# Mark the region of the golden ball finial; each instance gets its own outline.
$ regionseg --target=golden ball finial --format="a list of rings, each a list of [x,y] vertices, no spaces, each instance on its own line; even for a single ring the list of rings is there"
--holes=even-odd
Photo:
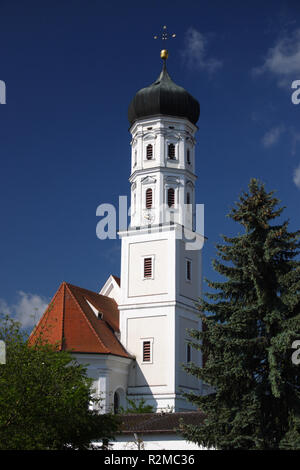
[[[168,51],[164,49],[163,51],[162,49],[160,55],[163,60],[166,60],[168,57]]]

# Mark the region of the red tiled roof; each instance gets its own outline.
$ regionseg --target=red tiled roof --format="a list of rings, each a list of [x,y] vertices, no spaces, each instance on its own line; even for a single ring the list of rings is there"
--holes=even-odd
[[[33,344],[41,338],[49,343],[57,346],[58,350],[65,350],[82,353],[88,353],[111,354],[126,357],[130,357],[121,344],[115,334],[119,332],[119,313],[117,304],[115,300],[97,293],[63,282],[50,303],[46,311],[32,333],[29,339],[29,344]],[[103,315],[99,318],[92,309],[89,303],[98,311]]]
[[[158,433],[176,433],[182,423],[186,425],[198,425],[202,423],[205,417],[204,413],[200,411],[186,411],[188,412],[150,413],[119,415],[121,419],[121,433],[124,434],[141,433],[145,434]]]

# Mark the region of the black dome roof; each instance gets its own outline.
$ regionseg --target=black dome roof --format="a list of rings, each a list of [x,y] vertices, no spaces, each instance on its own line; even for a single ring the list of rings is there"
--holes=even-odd
[[[138,119],[160,114],[186,118],[195,125],[198,120],[200,113],[200,106],[198,101],[183,88],[174,83],[167,72],[165,60],[164,59],[163,68],[157,80],[149,86],[138,91],[130,103],[128,111],[128,118],[131,125]]]

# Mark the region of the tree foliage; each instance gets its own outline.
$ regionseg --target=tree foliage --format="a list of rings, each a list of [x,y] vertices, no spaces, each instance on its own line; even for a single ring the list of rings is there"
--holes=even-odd
[[[278,207],[279,202],[272,192],[266,192],[264,185],[254,179],[249,182],[249,192],[244,192],[229,214],[232,219],[243,226],[242,234],[232,237],[223,236],[224,244],[217,244],[217,258],[213,262],[213,268],[226,280],[207,282],[211,290],[199,304],[203,325],[202,332],[191,330],[191,344],[202,352],[206,359],[202,369],[193,364],[185,368],[192,374],[202,380],[211,387],[211,392],[205,396],[186,395],[188,399],[207,414],[203,425],[184,427],[185,438],[209,447],[216,447],[220,449],[300,449],[300,368],[291,361],[293,340],[300,339],[300,294],[299,231],[290,234],[287,221],[277,224],[272,222],[282,214],[283,208]]]
[[[92,442],[112,439],[118,427],[118,422],[114,416],[100,414],[95,408],[99,407],[99,402],[92,396],[91,381],[87,377],[85,368],[74,361],[71,354],[63,351],[58,353],[54,347],[40,341],[34,346],[28,346],[26,337],[20,329],[20,325],[8,317],[0,317],[0,338],[6,342],[7,360],[6,364],[0,364],[0,449],[33,450],[90,449]]]
[[[140,400],[137,400],[126,398],[127,404],[126,408],[121,407],[120,409],[120,413],[125,414],[136,414],[149,413],[153,413],[154,409],[152,405],[147,405],[145,399],[141,398]]]

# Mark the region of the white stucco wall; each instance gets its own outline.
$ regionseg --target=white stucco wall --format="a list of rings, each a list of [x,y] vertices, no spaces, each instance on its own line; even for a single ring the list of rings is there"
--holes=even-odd
[[[137,387],[150,385],[155,386],[166,386],[168,382],[168,343],[165,339],[165,333],[168,327],[168,319],[166,315],[160,315],[154,316],[152,311],[152,315],[141,318],[128,318],[127,322],[128,340],[127,345],[129,351],[135,351],[136,355],[136,362],[131,371],[129,385]],[[143,343],[145,340],[151,341],[152,354],[152,358],[151,362],[143,363],[142,349]],[[157,368],[158,363],[161,365]]]
[[[165,268],[169,260],[168,251],[168,239],[163,239],[151,240],[153,241],[138,240],[134,243],[129,243],[128,264],[128,297],[144,296],[149,295],[162,295],[168,293],[168,279]],[[153,274],[153,278],[144,279],[143,274],[144,265],[143,262],[145,256],[153,257],[152,266]]]
[[[120,396],[125,395],[127,390],[129,370],[132,360],[127,358],[112,355],[98,354],[73,354],[77,361],[79,363],[87,366],[87,376],[93,379],[93,383],[92,387],[95,391],[96,396],[101,398],[100,406],[101,406],[100,412],[105,413],[113,411],[114,395],[115,391],[120,390]],[[126,404],[124,399],[124,403],[120,403],[124,408]]]
[[[120,287],[112,275],[110,275],[103,287],[101,289],[99,293],[102,295],[107,296],[115,300],[118,305],[120,301],[120,296],[121,292]]]
[[[166,222],[169,210],[159,213],[158,209],[161,204],[166,202],[166,186],[174,187],[176,193],[175,210],[185,203],[186,188],[189,181],[193,185],[188,189],[192,196],[191,201],[193,206],[195,202],[193,184],[195,180],[195,141],[194,136],[198,128],[184,118],[167,116],[158,116],[137,120],[130,130],[132,137],[131,144],[132,148],[131,169],[131,205],[135,209],[132,213],[131,226],[141,226],[149,224],[145,218],[145,201],[144,194],[147,187],[152,187],[154,194],[153,203],[153,210],[151,210],[152,223]],[[192,226],[192,218],[175,212],[174,220],[183,225]],[[168,159],[168,145],[171,143],[175,145],[175,160]],[[153,150],[153,159],[147,160],[147,147],[151,143]],[[190,149],[190,163],[187,162],[187,149]]]
[[[159,450],[157,451],[166,450],[193,450],[197,451],[202,450],[207,450],[203,447],[199,447],[197,444],[186,441],[180,436],[175,434],[165,434],[146,434],[140,437],[143,439],[144,450]],[[137,444],[136,446],[134,435],[127,435],[117,436],[115,441],[111,444],[113,444],[112,450],[137,450]]]
[[[194,408],[185,400],[180,397],[182,390],[200,392],[202,387],[198,380],[184,372],[182,366],[186,361],[186,342],[188,338],[187,328],[201,329],[201,325],[195,303],[201,291],[201,254],[199,250],[187,251],[184,242],[178,238],[177,226],[163,226],[149,233],[147,229],[127,232],[122,234],[122,282],[120,312],[120,321],[121,341],[127,351],[135,357],[136,361],[131,369],[130,373],[128,395],[137,399],[142,397],[156,409],[165,409],[172,408],[177,411],[190,410]],[[154,279],[143,279],[141,264],[144,256],[154,255]],[[141,352],[143,339],[151,339],[153,347],[153,363],[143,364]],[[193,261],[192,274],[192,282],[188,283],[185,278],[185,257],[187,252]],[[193,361],[200,364],[201,360],[199,352],[192,351]]]

